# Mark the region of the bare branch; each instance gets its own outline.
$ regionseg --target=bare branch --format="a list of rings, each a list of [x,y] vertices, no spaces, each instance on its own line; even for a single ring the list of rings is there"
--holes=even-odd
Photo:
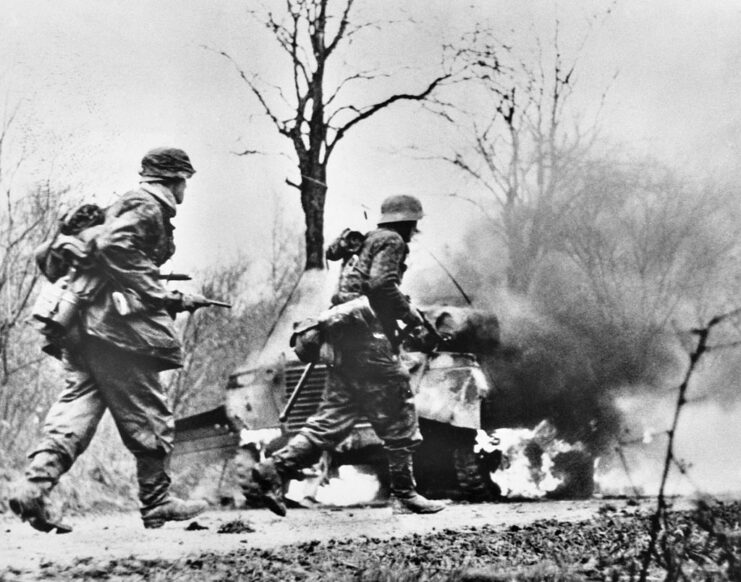
[[[361,113],[338,129],[333,140],[327,144],[327,157],[337,144],[349,130],[360,122],[368,118],[392,104],[401,101],[420,101],[426,98],[444,81],[450,77],[448,73],[435,78],[422,92],[414,94],[396,94],[374,105],[363,108]]]
[[[265,153],[258,150],[250,149],[244,149],[246,150],[236,151],[232,151],[231,153],[238,156],[262,155],[266,154]]]
[[[266,115],[270,118],[280,134],[291,137],[290,132],[284,123],[279,120],[270,107],[262,93],[253,80],[249,78],[243,69],[241,69],[234,59],[229,54],[224,51],[213,49],[205,45],[200,45],[206,50],[212,51],[228,60],[232,64],[239,75],[259,101],[263,108]]]
[[[362,80],[368,81],[369,80],[373,80],[379,78],[391,78],[391,73],[381,73],[377,71],[368,70],[364,70],[344,78],[337,86],[334,91],[325,102],[325,107],[328,107],[337,97],[343,88],[353,81]]]
[[[349,23],[349,13],[355,0],[348,0],[343,11],[337,33],[336,33],[334,38],[330,40],[325,49],[325,58],[329,57],[333,53],[337,46],[344,36]]]

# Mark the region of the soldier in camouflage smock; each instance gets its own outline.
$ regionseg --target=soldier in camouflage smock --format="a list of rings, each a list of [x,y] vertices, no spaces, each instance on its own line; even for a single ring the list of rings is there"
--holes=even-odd
[[[413,397],[408,374],[399,361],[397,319],[414,328],[423,324],[421,317],[398,288],[404,274],[409,241],[416,231],[417,220],[422,217],[422,206],[416,198],[409,196],[392,196],[383,203],[378,228],[368,234],[357,252],[352,254],[343,266],[337,291],[331,299],[334,306],[365,295],[377,317],[368,328],[351,337],[343,337],[342,345],[334,346],[335,364],[328,369],[328,379],[319,408],[287,445],[253,469],[254,480],[262,487],[267,506],[280,516],[286,513],[282,495],[284,481],[297,477],[302,469],[315,463],[324,450],[331,450],[349,435],[359,417],[365,416],[384,445],[388,457],[392,494],[406,507],[415,513],[434,513],[444,508],[442,504],[428,500],[417,492],[413,474],[412,454],[421,441]],[[328,259],[336,259],[345,250],[333,245],[328,249]]]
[[[171,257],[174,251],[172,219],[183,200],[187,180],[195,172],[186,153],[177,148],[156,148],[143,157],[139,188],[128,192],[106,210],[104,222],[80,232],[75,240],[90,267],[74,283],[85,290],[78,292],[81,307],[74,328],[63,341],[63,358],[67,375],[65,388],[51,408],[45,421],[43,439],[31,453],[24,480],[17,485],[9,501],[12,510],[36,529],[50,531],[58,526],[49,514],[47,496],[62,475],[87,448],[106,409],[110,411],[125,445],[135,455],[143,524],[148,528],[160,527],[165,521],[189,519],[206,509],[205,502],[180,500],[170,495],[167,464],[173,444],[173,418],[158,377],[159,371],[180,367],[182,363],[181,347],[173,326],[174,313],[185,308],[183,295],[166,289],[158,277],[158,267]],[[66,267],[51,250],[59,241],[56,236],[39,254],[40,267],[50,280],[55,280]],[[115,293],[132,298],[133,308],[122,312],[115,302]]]

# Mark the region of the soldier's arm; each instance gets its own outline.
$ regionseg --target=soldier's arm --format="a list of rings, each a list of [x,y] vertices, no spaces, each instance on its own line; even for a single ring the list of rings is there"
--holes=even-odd
[[[407,321],[413,316],[409,302],[405,295],[400,290],[401,277],[404,259],[406,255],[406,244],[399,238],[390,238],[382,243],[371,264],[367,295],[374,310],[385,318]]]
[[[156,203],[135,198],[123,205],[122,210],[117,217],[109,218],[95,237],[93,243],[96,261],[106,274],[119,283],[124,288],[134,290],[145,303],[155,306],[163,305],[169,293],[158,279],[158,268],[143,250],[147,241],[162,228],[161,210]]]

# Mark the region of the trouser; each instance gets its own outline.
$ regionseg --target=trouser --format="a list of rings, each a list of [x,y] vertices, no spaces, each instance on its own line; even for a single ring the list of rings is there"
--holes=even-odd
[[[318,410],[287,445],[273,455],[276,467],[287,478],[295,477],[301,469],[317,462],[323,450],[332,450],[350,434],[357,420],[366,417],[383,443],[389,460],[392,493],[402,496],[414,491],[412,460],[413,451],[422,441],[408,374],[402,367],[385,336],[374,335],[373,340],[365,345],[363,350],[350,354],[345,353],[342,365],[329,368],[328,378]]]
[[[55,484],[61,476],[87,448],[106,409],[110,411],[124,444],[136,457],[139,494],[143,511],[166,502],[170,483],[167,466],[173,443],[174,422],[159,380],[157,361],[153,359],[126,351],[99,339],[85,336],[70,354],[65,358],[66,386],[48,413],[44,426],[44,437],[30,455],[31,461],[26,471],[29,480],[48,480]]]

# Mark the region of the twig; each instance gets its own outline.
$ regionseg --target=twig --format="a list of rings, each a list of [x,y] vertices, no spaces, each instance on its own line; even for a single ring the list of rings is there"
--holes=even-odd
[[[650,521],[651,526],[649,543],[644,553],[641,573],[639,578],[640,582],[646,582],[650,565],[655,552],[662,521],[666,521],[667,505],[665,494],[665,490],[670,469],[673,463],[677,464],[674,454],[674,442],[681,410],[687,402],[686,395],[690,381],[702,357],[709,349],[708,340],[711,332],[714,327],[730,317],[734,317],[741,312],[741,308],[711,318],[705,327],[690,330],[699,338],[694,350],[690,354],[690,362],[682,382],[679,387],[676,406],[671,427],[668,432],[668,438],[667,449],[657,501],[657,508]]]
[[[619,445],[615,447],[618,454],[627,477],[634,495],[636,498],[640,496],[640,493],[633,481],[628,465],[628,464],[621,446]]]

